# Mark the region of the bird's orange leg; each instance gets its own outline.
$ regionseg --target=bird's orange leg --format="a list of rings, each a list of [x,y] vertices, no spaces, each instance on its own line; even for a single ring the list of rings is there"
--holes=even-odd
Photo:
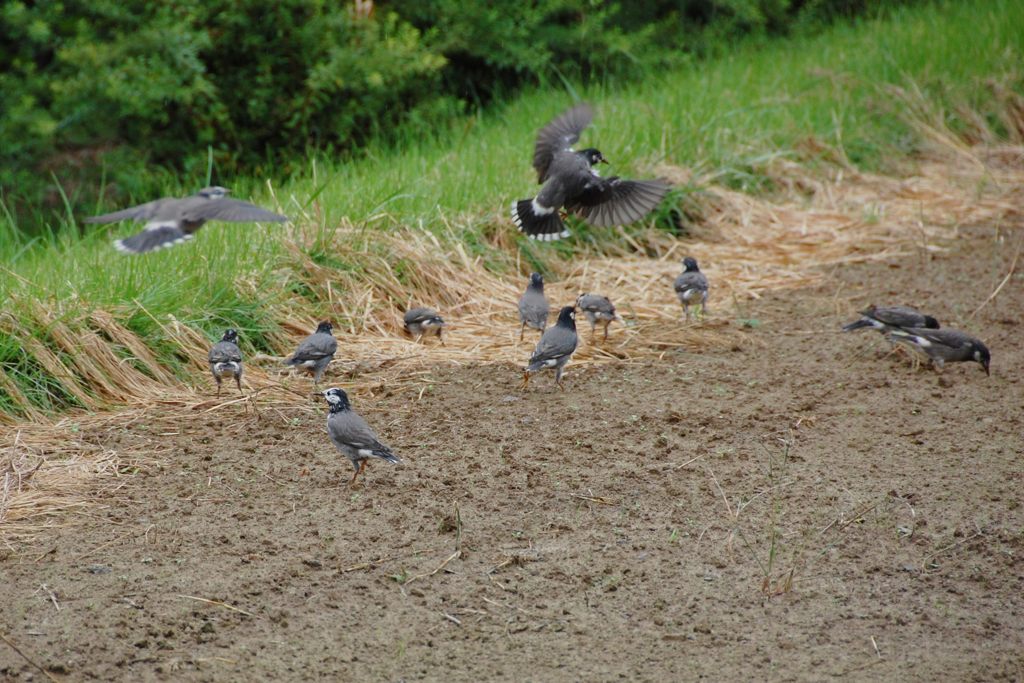
[[[350,488],[354,485],[358,476],[362,473],[366,466],[366,460],[361,460],[359,467],[355,472],[352,477],[349,483]]]

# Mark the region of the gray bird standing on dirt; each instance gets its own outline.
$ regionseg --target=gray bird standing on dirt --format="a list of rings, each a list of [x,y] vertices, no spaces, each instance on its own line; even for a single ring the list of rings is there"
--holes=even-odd
[[[589,104],[581,103],[568,110],[539,131],[535,144],[533,163],[542,186],[536,197],[513,202],[512,217],[521,232],[533,239],[545,241],[557,240],[569,236],[559,211],[563,207],[593,225],[602,227],[632,223],[644,217],[658,205],[670,189],[670,185],[658,180],[632,181],[616,177],[602,178],[593,167],[597,163],[608,163],[599,150],[592,148],[576,151],[571,148],[594,117]]]
[[[604,330],[603,340],[607,340],[608,334],[608,328],[611,322],[617,320],[621,322],[621,317],[617,314],[614,306],[608,297],[594,294],[585,293],[579,295],[576,301],[576,306],[583,311],[592,328],[592,340],[596,335],[596,322],[603,322]]]
[[[575,322],[575,306],[566,306],[561,309],[555,326],[545,331],[538,343],[528,365],[524,370],[524,376],[521,388],[526,388],[531,375],[545,369],[555,369],[556,373],[555,380],[560,389],[565,390],[561,381],[563,369],[578,346],[578,338]]]
[[[550,308],[544,293],[544,281],[541,274],[535,272],[530,275],[530,279],[526,289],[518,302],[518,308],[521,325],[520,341],[522,340],[527,326],[545,332]]]
[[[929,357],[936,370],[941,370],[945,362],[978,362],[989,376],[991,355],[987,347],[978,339],[959,330],[947,329],[909,328],[889,331],[887,337],[891,342],[908,344]]]
[[[686,257],[683,262],[684,271],[677,277],[674,283],[674,289],[683,307],[686,320],[690,319],[689,306],[700,304],[702,318],[706,313],[706,303],[708,296],[709,287],[707,279],[699,269],[697,261],[691,257]]]
[[[444,345],[442,333],[446,323],[435,310],[424,307],[417,307],[411,309],[404,314],[404,329],[418,341],[426,334],[433,332],[437,335],[442,345]]]
[[[332,333],[333,328],[330,322],[324,321],[319,323],[315,333],[303,340],[298,346],[292,357],[286,360],[285,364],[299,368],[313,375],[315,385],[318,384],[326,368],[333,358],[337,349],[337,342]]]
[[[209,220],[216,220],[232,222],[280,222],[288,220],[285,216],[271,212],[244,201],[227,198],[228,189],[217,186],[203,188],[195,195],[183,198],[163,198],[123,210],[84,219],[88,223],[108,223],[131,219],[146,222],[144,230],[130,237],[114,242],[115,249],[127,253],[143,253],[172,246],[188,240]]]
[[[240,381],[243,374],[242,355],[237,343],[238,336],[236,330],[229,328],[224,333],[221,340],[212,347],[207,355],[210,368],[217,385],[217,395],[220,395],[223,378],[233,376],[240,393],[241,389]]]
[[[357,478],[364,470],[370,458],[378,458],[397,465],[401,460],[385,445],[380,442],[376,434],[361,416],[351,409],[348,397],[344,389],[330,388],[322,393],[329,404],[329,412],[327,422],[327,429],[329,437],[338,450],[350,460],[355,471],[348,485],[353,486]]]
[[[940,329],[940,324],[934,317],[924,314],[911,307],[901,306],[877,307],[872,305],[860,312],[860,318],[843,326],[841,331],[849,332],[865,328],[871,328],[885,334],[895,329],[917,328]]]

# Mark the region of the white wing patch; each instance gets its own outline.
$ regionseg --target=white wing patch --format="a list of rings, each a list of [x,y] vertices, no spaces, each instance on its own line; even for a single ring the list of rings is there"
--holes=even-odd
[[[549,215],[555,211],[555,207],[546,207],[538,203],[536,196],[531,202],[531,208],[534,214],[538,216],[542,216]]]
[[[569,237],[571,233],[567,230],[564,230],[559,233],[553,233],[533,235],[529,235],[530,238],[539,241],[554,241]]]
[[[179,222],[176,220],[168,220],[166,221],[150,221],[145,225],[144,229],[148,231],[164,228],[180,228]]]

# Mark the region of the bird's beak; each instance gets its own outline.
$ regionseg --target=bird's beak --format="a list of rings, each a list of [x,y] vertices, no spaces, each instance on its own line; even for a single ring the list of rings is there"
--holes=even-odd
[[[602,157],[600,160],[600,163],[609,164],[609,162],[606,158]]]
[[[987,376],[990,376],[990,372],[989,363],[985,363],[982,365],[985,371]]]

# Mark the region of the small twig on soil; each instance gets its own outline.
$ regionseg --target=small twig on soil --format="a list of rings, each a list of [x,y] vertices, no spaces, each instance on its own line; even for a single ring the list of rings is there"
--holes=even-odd
[[[407,580],[404,585],[407,585],[418,579],[424,578],[435,575],[447,566],[452,561],[461,556],[461,550],[456,550],[437,567],[433,571],[426,573],[414,576]]]
[[[873,636],[870,636],[870,639],[875,651],[878,658],[881,659],[882,657],[880,651],[876,642]]]
[[[435,550],[429,547],[428,549],[417,551],[408,555],[395,555],[386,557],[382,557],[345,568],[340,569],[340,573],[347,573],[360,570],[373,568],[384,563],[400,559],[414,557]]]
[[[441,615],[448,620],[451,621],[457,625],[461,626],[463,622],[456,617],[447,613],[441,612]]]
[[[1022,246],[1024,246],[1024,237],[1018,240],[1018,245],[1007,274],[996,288],[967,318],[967,320],[973,320],[976,315],[996,297],[1012,276],[1015,270],[1021,251]]]
[[[738,514],[734,514],[726,496],[713,471],[709,466],[708,472],[712,478],[715,485],[727,509],[729,516],[735,520]]]
[[[601,504],[612,506],[619,504],[604,497],[581,495],[583,494],[569,493],[570,497],[577,498]]]
[[[59,612],[61,609],[55,594],[45,583],[40,584],[40,589],[46,593],[50,599],[56,610]]]
[[[12,648],[13,650],[30,664],[36,668],[51,681],[55,683],[59,683],[59,680],[52,675],[44,668],[27,655],[4,634],[0,633],[0,638]]]
[[[929,562],[938,556],[950,550],[954,549],[972,541],[977,538],[984,536],[983,532],[979,529],[972,535],[960,541],[945,547],[926,557],[922,562],[922,567],[926,569]]]
[[[843,523],[838,527],[837,531],[841,530],[860,519],[877,506],[878,502],[873,502],[854,514],[850,519]],[[819,535],[823,534],[833,526],[840,522],[840,518],[836,518],[831,522],[819,531]]]
[[[674,470],[677,470],[687,466],[706,455],[706,453],[701,453],[701,454],[677,466],[673,467]]]
[[[507,558],[490,569],[489,569],[487,573],[490,574],[514,562],[516,557],[510,556]]]
[[[136,534],[136,532],[132,531],[116,537],[110,541],[85,552],[71,559],[72,563],[78,562],[85,558],[106,548],[122,540],[124,540]],[[143,533],[143,535],[147,534],[155,525],[151,523]]]
[[[232,611],[237,612],[250,617],[256,617],[256,615],[248,611],[231,605],[221,601],[207,599],[201,597],[179,594],[178,597],[188,599],[219,606]]]

